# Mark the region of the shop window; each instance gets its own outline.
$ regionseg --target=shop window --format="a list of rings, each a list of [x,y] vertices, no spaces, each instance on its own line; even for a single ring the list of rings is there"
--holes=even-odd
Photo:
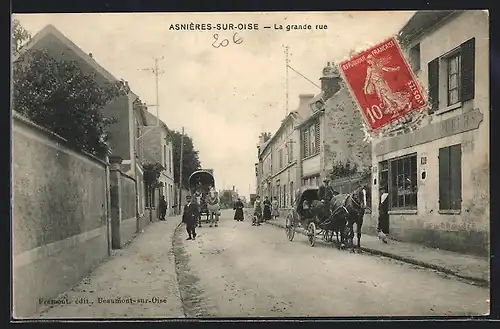
[[[389,172],[390,182],[390,189],[389,193],[391,209],[417,209],[417,156],[415,154],[391,160],[390,161]]]

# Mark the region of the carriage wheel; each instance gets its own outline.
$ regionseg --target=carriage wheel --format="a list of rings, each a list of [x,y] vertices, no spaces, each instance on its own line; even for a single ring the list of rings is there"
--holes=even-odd
[[[286,225],[285,227],[288,240],[291,241],[294,239],[295,232],[295,228],[293,224],[293,219],[291,216],[287,216],[286,221]]]
[[[313,247],[314,247],[316,240],[316,226],[314,222],[310,222],[308,226],[308,230],[307,233],[309,242],[312,248]]]

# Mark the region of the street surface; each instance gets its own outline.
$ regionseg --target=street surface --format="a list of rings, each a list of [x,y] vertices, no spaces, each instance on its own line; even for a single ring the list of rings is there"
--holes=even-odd
[[[395,316],[480,315],[488,312],[489,290],[463,282],[456,278],[433,271],[386,258],[365,253],[353,253],[338,250],[330,245],[319,243],[314,247],[310,247],[305,236],[296,233],[293,243],[287,240],[284,230],[266,224],[253,228],[248,217],[242,223],[232,220],[233,211],[224,210],[219,227],[210,228],[207,224],[197,229],[198,235],[195,241],[186,241],[187,234],[183,225],[178,229],[173,240],[179,284],[185,312],[187,317],[200,316],[238,317],[253,316]]]

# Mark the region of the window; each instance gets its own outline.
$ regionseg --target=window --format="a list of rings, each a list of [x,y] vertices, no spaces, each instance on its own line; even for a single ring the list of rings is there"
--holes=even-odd
[[[417,209],[417,157],[415,153],[414,155],[406,156],[401,158],[390,160],[389,172],[390,182],[390,191],[389,193],[391,209]]]
[[[173,171],[172,164],[172,152],[169,148],[168,153],[168,166],[169,170],[168,170],[171,175],[172,175]]]
[[[459,53],[446,58],[447,64],[447,106],[453,105],[460,102],[460,69],[461,57]]]
[[[433,113],[448,106],[459,104],[474,99],[475,95],[475,38],[471,38],[460,45],[460,46],[446,54],[433,60],[428,63],[428,83],[430,108],[429,113]]]
[[[167,170],[168,172],[169,168],[167,165],[168,164],[167,157],[167,150],[166,145],[163,145],[163,164],[164,166]]]
[[[308,128],[304,130],[302,135],[303,141],[302,139],[303,145],[303,158],[314,155],[320,152],[320,124],[317,120],[315,123]]]
[[[315,151],[316,149],[316,140],[315,135],[316,137],[315,128],[316,128],[315,125],[312,125],[309,129],[309,155],[312,155],[316,153]]]
[[[280,149],[278,153],[278,159],[279,161],[278,168],[282,169],[280,168],[282,168],[284,164],[283,157],[283,149]]]
[[[149,208],[155,208],[155,188],[150,186],[149,188],[144,182],[145,197],[146,201],[146,207]]]
[[[462,191],[461,180],[461,144],[459,144],[439,149],[439,210],[460,210],[461,208]]]
[[[414,72],[419,71],[421,67],[420,62],[421,64],[420,55],[420,43],[410,49],[409,54],[409,56],[410,64]]]
[[[293,147],[293,142],[291,141],[289,142],[288,142],[287,146],[288,146],[289,162],[289,163],[293,162],[294,158]]]

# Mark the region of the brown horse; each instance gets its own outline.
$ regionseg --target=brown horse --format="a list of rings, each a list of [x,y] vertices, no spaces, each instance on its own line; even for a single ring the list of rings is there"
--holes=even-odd
[[[340,241],[343,245],[347,245],[354,249],[354,224],[356,224],[357,242],[357,247],[360,248],[361,231],[363,223],[364,212],[367,207],[367,190],[363,185],[351,193],[347,194],[339,194],[333,197],[330,203],[330,208],[332,212],[333,221],[336,229],[337,239],[340,231]]]

